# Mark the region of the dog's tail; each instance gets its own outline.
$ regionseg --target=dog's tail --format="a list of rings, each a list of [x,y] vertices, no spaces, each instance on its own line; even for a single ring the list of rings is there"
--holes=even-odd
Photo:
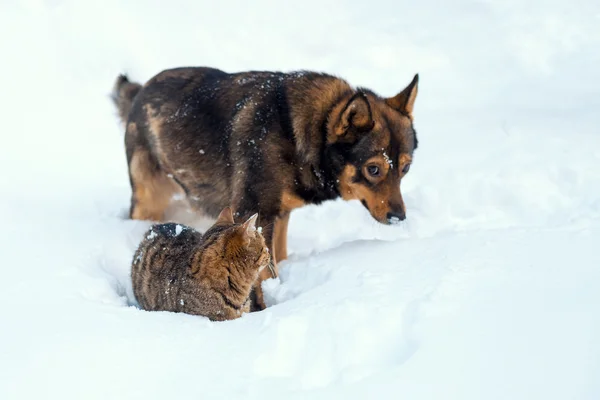
[[[142,87],[140,84],[134,82],[130,82],[128,78],[124,73],[118,76],[113,89],[111,96],[114,103],[117,108],[121,120],[125,125],[126,123],[135,98]]]

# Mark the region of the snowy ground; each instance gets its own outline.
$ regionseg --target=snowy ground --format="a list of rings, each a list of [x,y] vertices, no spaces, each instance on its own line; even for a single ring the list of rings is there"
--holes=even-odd
[[[0,399],[305,399],[600,399],[600,3],[595,1],[329,1],[270,2],[122,2],[16,1],[0,3],[0,106],[2,122],[0,153],[0,270],[4,284],[0,296]],[[270,308],[225,324],[187,315],[143,312],[131,305],[130,258],[148,223],[126,220],[129,191],[121,132],[108,93],[116,75],[124,70],[142,82],[164,68],[183,65],[212,65],[231,71],[251,69],[314,69],[334,73],[386,95],[395,94],[419,71],[421,80],[415,115],[420,144],[412,170],[403,184],[409,219],[400,228],[377,225],[359,203],[334,202],[294,212],[290,227],[291,259],[281,265],[281,280],[265,282]]]

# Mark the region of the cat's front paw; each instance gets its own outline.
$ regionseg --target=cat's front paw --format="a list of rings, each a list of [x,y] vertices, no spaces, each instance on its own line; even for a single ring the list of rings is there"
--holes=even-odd
[[[249,298],[250,304],[250,312],[263,311],[266,307],[263,296],[262,289],[258,287],[255,287],[252,291]]]

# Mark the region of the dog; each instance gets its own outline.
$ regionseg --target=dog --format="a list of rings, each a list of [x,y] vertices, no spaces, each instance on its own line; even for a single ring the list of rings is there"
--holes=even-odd
[[[142,85],[130,81],[126,75],[120,75],[114,85],[112,96],[125,129],[125,146],[132,192],[130,214],[131,219],[161,221],[172,197],[178,193],[184,196],[193,210],[215,218],[224,207],[232,206],[236,218],[245,219],[258,211],[259,222],[273,258],[273,268],[263,270],[255,291],[256,310],[265,308],[260,282],[277,274],[277,263],[287,258],[287,229],[291,211],[307,204],[318,204],[331,199],[359,200],[375,219],[382,224],[395,224],[405,219],[406,211],[400,189],[400,181],[409,171],[418,142],[413,123],[413,111],[418,89],[418,75],[396,96],[385,98],[366,88],[354,88],[345,80],[325,73],[302,71],[288,73],[261,71],[230,73],[207,67],[188,67],[164,70]]]

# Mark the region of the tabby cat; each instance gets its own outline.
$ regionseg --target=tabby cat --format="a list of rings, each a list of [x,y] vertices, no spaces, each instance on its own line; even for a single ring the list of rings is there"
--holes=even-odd
[[[204,235],[189,227],[173,223],[160,224],[152,226],[139,246],[133,258],[132,273],[133,292],[141,308],[148,310],[180,312],[204,316],[214,321],[231,320],[249,312],[250,304],[249,296],[260,271],[270,263],[270,255],[262,234],[256,227],[257,213],[241,224],[234,222],[231,209],[227,207],[220,214],[214,225],[206,231]]]

